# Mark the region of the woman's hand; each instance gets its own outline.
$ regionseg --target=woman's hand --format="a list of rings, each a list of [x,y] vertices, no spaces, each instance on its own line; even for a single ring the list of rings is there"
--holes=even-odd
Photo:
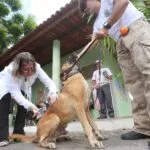
[[[29,110],[33,112],[34,113],[34,117],[35,116],[39,115],[39,110],[32,102],[29,108]]]
[[[48,97],[49,106],[50,105],[52,104],[57,100],[58,96],[57,91],[56,93],[50,94],[52,95]]]

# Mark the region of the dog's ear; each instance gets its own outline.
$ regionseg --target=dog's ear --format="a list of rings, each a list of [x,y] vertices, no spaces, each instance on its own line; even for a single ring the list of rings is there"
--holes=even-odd
[[[61,69],[60,78],[63,82],[66,78],[67,74],[66,73],[69,68],[71,65],[72,64],[66,63],[64,64],[63,65]]]
[[[65,81],[67,77],[67,74],[65,72],[61,72],[60,77],[61,81]]]
[[[60,75],[61,82],[62,81],[64,80],[64,72],[61,72]]]

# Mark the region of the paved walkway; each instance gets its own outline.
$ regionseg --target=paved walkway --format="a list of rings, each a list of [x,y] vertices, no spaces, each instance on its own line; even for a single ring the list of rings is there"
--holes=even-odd
[[[104,150],[150,150],[150,149],[148,149],[148,139],[144,140],[132,141],[125,141],[120,139],[120,134],[125,131],[119,130],[120,131],[116,130],[118,131],[106,131],[102,134],[105,134],[108,138],[108,140],[102,142],[104,143],[105,149]],[[90,150],[90,148],[87,139],[83,133],[84,132],[79,132],[77,133],[70,133],[72,137],[73,137],[71,141],[67,141],[59,142],[57,144],[57,149],[55,150]],[[37,144],[29,143],[24,143],[20,142],[22,143],[13,143],[8,146],[4,148],[0,148],[0,150],[46,150],[48,149],[40,148]],[[96,149],[91,149],[94,150],[98,150]]]
[[[104,141],[103,140],[104,147],[105,145],[105,150],[150,150],[148,147],[148,142],[150,139],[141,140],[133,141],[125,141],[120,139],[120,135],[125,132],[126,132],[131,129],[132,129],[133,125],[133,119],[131,118],[123,118],[119,119],[110,119],[100,120],[96,121],[97,124],[100,130],[101,129],[102,130],[104,135],[108,137],[108,140]],[[70,141],[58,142],[57,145],[57,150],[88,150],[90,149],[89,146],[87,139],[84,134],[83,130],[79,122],[72,122],[74,123],[69,124],[67,128],[68,132],[69,130],[69,134],[72,138],[72,140]],[[0,148],[0,150],[45,150],[47,149],[39,148],[37,144],[27,143],[13,143],[8,146],[4,148]],[[25,130],[26,132],[31,133],[35,133],[36,129],[36,128],[32,126],[33,127],[26,127]],[[12,128],[9,129],[12,130]]]
[[[96,122],[98,126],[99,129],[103,131],[110,131],[122,129],[129,129],[133,128],[133,120],[130,116],[130,118],[126,118],[110,119],[105,119],[97,120]],[[73,131],[71,132],[78,131],[83,131],[83,129],[80,123],[78,122],[72,122],[74,123],[70,123],[67,128],[68,131]]]
[[[129,118],[125,118],[111,119],[105,119],[97,120],[96,122],[98,126],[99,129],[103,131],[112,131],[122,129],[129,129],[133,128],[133,120],[130,116]],[[76,121],[71,123],[70,123],[67,128],[68,131],[71,132],[83,132],[83,129],[80,123],[81,122]],[[27,126],[29,127],[25,127],[25,131],[31,133],[35,133],[36,131],[36,127],[34,126]],[[12,131],[12,128],[10,128],[10,131]]]

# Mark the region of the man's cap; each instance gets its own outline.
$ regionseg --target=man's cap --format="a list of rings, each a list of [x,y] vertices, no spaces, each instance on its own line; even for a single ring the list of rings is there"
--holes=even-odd
[[[102,60],[99,60],[99,59],[95,61],[95,64],[100,63],[102,63]]]
[[[83,12],[81,13],[86,13],[85,9],[86,11],[86,1],[88,0],[79,0],[79,4],[80,10]],[[99,1],[101,0],[97,0]]]
[[[83,12],[85,12],[86,6],[86,0],[79,0],[80,11],[81,10]]]

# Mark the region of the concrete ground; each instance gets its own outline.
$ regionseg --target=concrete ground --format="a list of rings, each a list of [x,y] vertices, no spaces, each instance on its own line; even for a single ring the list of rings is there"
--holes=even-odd
[[[124,118],[120,119],[110,119],[100,120],[96,121],[97,124],[100,130],[102,130],[103,135],[107,136],[108,138],[107,140],[103,141],[104,147],[105,145],[105,150],[150,150],[148,147],[148,142],[150,139],[141,140],[133,141],[129,141],[121,140],[120,137],[121,134],[128,131],[132,129],[133,125],[133,121],[132,118]],[[87,139],[84,134],[83,130],[79,122],[72,122],[67,128],[67,129],[72,140],[70,141],[57,142],[57,150],[85,150],[90,149]],[[21,143],[12,143],[8,146],[3,148],[0,148],[0,150],[30,150],[30,149],[34,150],[38,150],[43,149],[37,146],[39,145],[28,143],[23,143],[19,142]],[[26,127],[25,130],[27,133],[34,134],[36,130],[36,128],[34,127]],[[10,130],[11,131],[12,131],[11,127]]]

